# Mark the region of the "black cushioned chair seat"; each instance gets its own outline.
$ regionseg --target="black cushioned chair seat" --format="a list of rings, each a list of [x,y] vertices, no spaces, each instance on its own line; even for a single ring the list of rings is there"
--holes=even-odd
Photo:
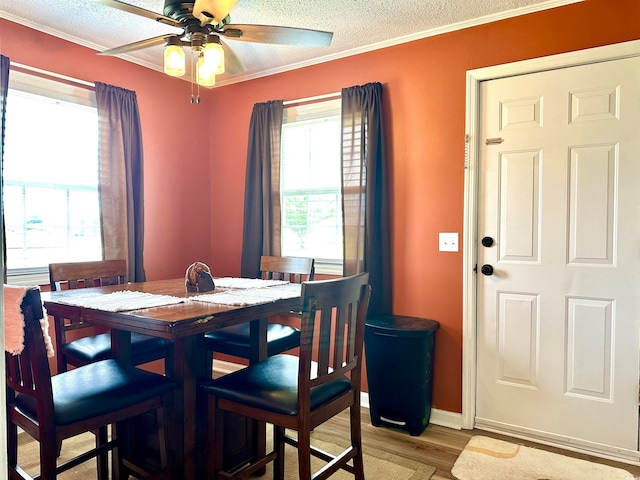
[[[270,357],[263,361],[215,380],[207,382],[203,387],[206,392],[215,396],[239,402],[262,409],[293,416],[297,414],[298,357],[284,354]],[[336,381],[315,387],[311,389],[311,410],[326,402],[332,398],[350,389],[350,382],[346,377],[342,377]]]
[[[112,359],[89,364],[51,377],[56,425],[64,425],[107,413],[148,400],[169,390],[175,386],[172,381],[163,376],[145,371]],[[36,406],[33,398],[18,394],[16,402],[21,409],[35,418],[36,414]]]
[[[250,341],[250,323],[244,323],[206,333],[205,335],[206,349],[212,351],[244,358],[250,358],[251,354]],[[300,331],[293,327],[276,323],[269,323],[267,327],[267,356],[272,356],[294,348],[298,347],[300,343]]]
[[[107,333],[79,338],[64,345],[62,349],[67,357],[80,360],[82,364],[86,364],[111,358],[111,335]],[[158,350],[164,348],[169,348],[172,344],[170,340],[137,333],[131,333],[132,363],[137,364],[144,363],[159,358],[158,354]]]

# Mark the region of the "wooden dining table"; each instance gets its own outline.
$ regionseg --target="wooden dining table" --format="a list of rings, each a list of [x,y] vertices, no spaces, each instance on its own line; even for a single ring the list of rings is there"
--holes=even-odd
[[[268,317],[300,309],[300,285],[292,284],[268,286],[270,297],[279,297],[277,289],[281,289],[283,298],[245,300],[252,294],[219,285],[233,284],[232,279],[216,279],[216,289],[212,292],[194,293],[186,291],[184,278],[119,285],[41,293],[48,314],[78,319],[100,326],[109,327],[112,331],[112,347],[116,358],[127,361],[131,359],[131,333],[135,332],[174,340],[173,372],[167,372],[176,382],[174,404],[170,416],[172,423],[172,451],[175,468],[174,479],[192,479],[205,478],[205,474],[198,461],[198,450],[206,447],[206,430],[195,427],[202,424],[196,405],[197,379],[212,376],[206,369],[206,350],[204,346],[204,333],[232,325],[251,322],[251,341],[255,360],[261,360],[267,357],[266,334]],[[140,292],[129,295],[149,294],[152,306],[138,308],[133,304],[107,308],[103,301],[123,292]],[[175,303],[153,306],[153,300],[165,296],[180,299],[180,303]],[[222,303],[197,300],[202,294],[210,298],[217,293]],[[237,303],[233,301],[233,293],[241,294]]]

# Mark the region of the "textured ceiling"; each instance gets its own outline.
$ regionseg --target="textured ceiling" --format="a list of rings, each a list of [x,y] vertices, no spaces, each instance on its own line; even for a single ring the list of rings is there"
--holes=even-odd
[[[335,32],[330,47],[317,47],[270,45],[224,40],[245,65],[245,73],[219,76],[217,84],[224,85],[416,39],[466,26],[576,2],[581,0],[306,0],[239,0],[231,14],[231,23],[241,23],[297,27]],[[0,16],[10,20],[100,51],[151,37],[181,31],[146,18],[95,3],[90,0],[0,0]],[[162,46],[139,50],[120,56],[128,60],[162,72]],[[162,14],[164,0],[125,0],[129,3]]]

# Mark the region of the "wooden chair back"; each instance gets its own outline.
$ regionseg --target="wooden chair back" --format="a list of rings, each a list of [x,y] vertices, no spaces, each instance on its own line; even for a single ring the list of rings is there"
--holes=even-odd
[[[302,283],[302,310],[300,356],[298,378],[298,416],[309,416],[311,388],[337,380],[345,375],[350,377],[352,400],[358,402],[360,393],[364,331],[371,289],[368,283],[368,273],[362,273],[354,276],[328,280]],[[346,407],[342,406],[335,412],[329,413],[330,417]],[[312,361],[317,362],[317,371],[312,368]]]
[[[51,384],[51,374],[49,366],[43,333],[40,322],[43,317],[43,310],[41,302],[39,289],[33,288],[26,292],[22,305],[22,311],[24,318],[24,349],[18,356],[5,353],[6,365],[7,401],[11,406],[17,393],[33,399],[33,403],[39,405],[39,409],[46,418],[53,418],[53,400]],[[7,414],[11,416],[15,414],[10,407]]]
[[[265,279],[286,280],[292,283],[300,283],[304,281],[309,281],[313,280],[315,271],[314,259],[302,257],[288,257],[262,256],[260,266],[261,278]]]
[[[121,259],[111,260],[83,262],[53,263],[49,264],[49,272],[50,286],[52,291],[67,289],[86,288],[91,287],[122,284],[127,283],[127,269],[126,260]]]
[[[50,286],[52,291],[122,284],[127,283],[127,269],[126,260],[111,260],[81,262],[53,263],[49,264],[49,274]],[[67,338],[69,332],[90,328],[92,330],[79,336],[86,336],[96,332],[96,327],[83,322],[81,318],[67,318],[54,314],[56,356],[57,372],[67,371],[67,364],[69,360],[64,353],[64,345],[71,340]]]
[[[35,439],[46,442],[43,436],[49,436],[57,445],[56,451],[59,452],[61,441],[57,439],[54,425],[37,419],[55,419],[52,383],[44,336],[40,321],[44,317],[39,288],[33,288],[26,291],[21,307],[24,320],[24,348],[20,354],[15,355],[5,352],[6,369],[5,374],[7,389],[8,458],[10,467],[19,470],[17,452],[17,425]],[[17,403],[17,396],[23,397],[23,402],[36,406],[36,418],[31,420],[29,416],[23,413]],[[42,461],[46,455],[54,465],[56,452],[44,447],[40,452]],[[102,459],[101,469],[107,470],[106,455]]]

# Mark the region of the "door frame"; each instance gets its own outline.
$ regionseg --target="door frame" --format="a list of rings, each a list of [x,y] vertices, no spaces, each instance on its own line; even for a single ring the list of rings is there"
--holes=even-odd
[[[466,78],[466,100],[464,200],[463,245],[463,307],[462,318],[463,322],[462,381],[462,412],[461,425],[462,429],[473,429],[475,424],[476,385],[477,297],[477,275],[476,271],[477,257],[478,194],[480,141],[480,83],[484,81],[562,68],[640,56],[640,40],[626,42],[549,56],[467,71]]]

